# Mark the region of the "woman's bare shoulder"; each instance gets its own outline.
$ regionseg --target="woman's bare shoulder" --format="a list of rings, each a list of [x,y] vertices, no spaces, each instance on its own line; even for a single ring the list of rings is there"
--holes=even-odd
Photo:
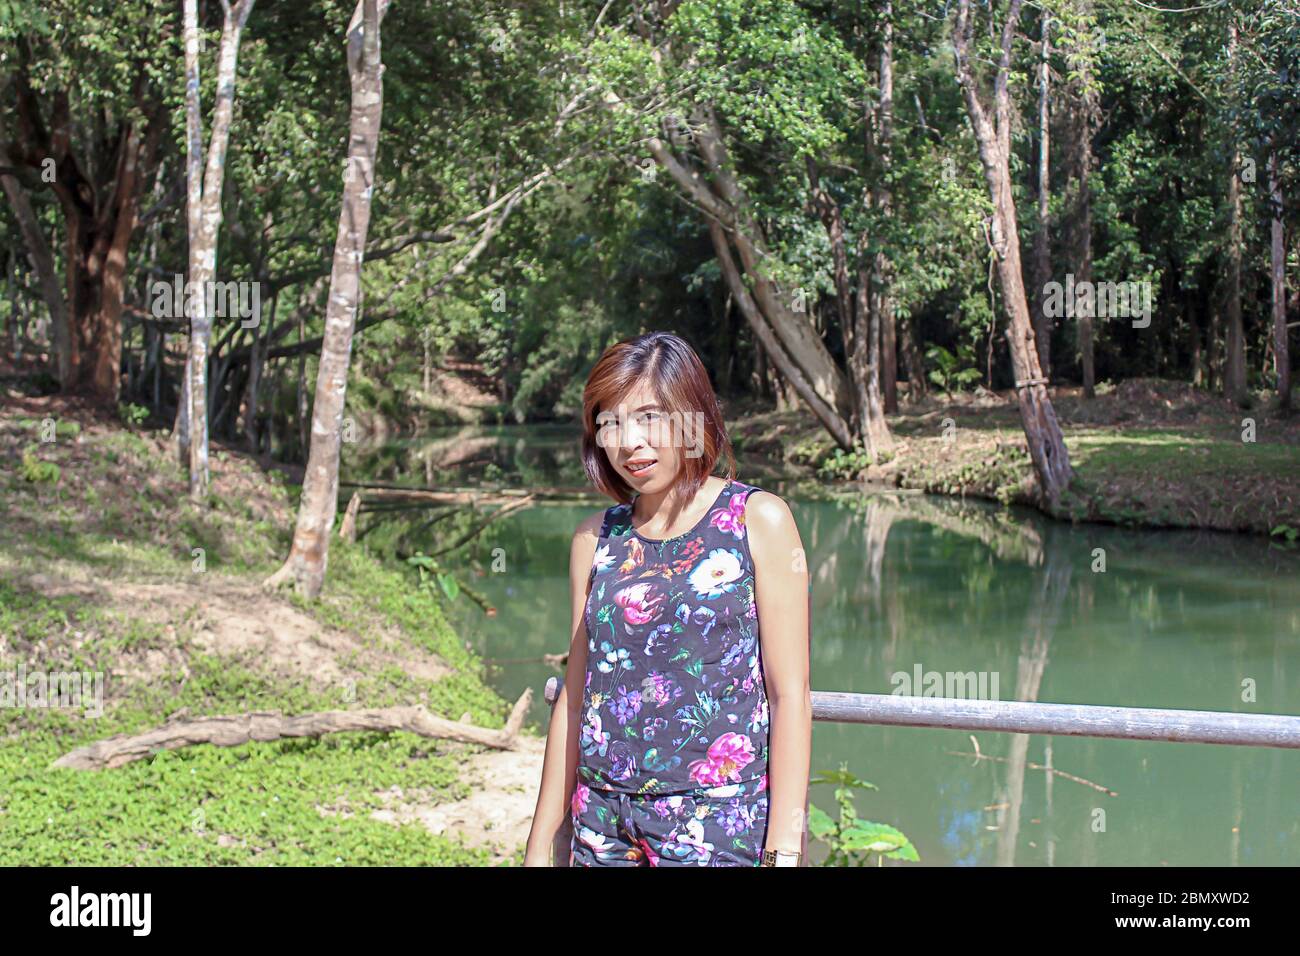
[[[597,548],[605,511],[602,510],[586,516],[578,523],[571,541],[569,575],[575,586],[586,581],[589,576]]]
[[[779,530],[788,523],[791,527],[794,523],[793,514],[784,498],[769,491],[756,489],[747,496],[745,507],[745,517],[746,525],[752,528],[757,527],[763,530]]]
[[[757,563],[764,564],[801,547],[799,532],[793,515],[787,503],[782,497],[771,492],[756,490],[746,500],[745,513],[746,534],[750,551]]]
[[[585,539],[589,539],[594,543],[599,537],[607,509],[603,509],[589,514],[582,518],[576,527],[573,537],[575,542]]]

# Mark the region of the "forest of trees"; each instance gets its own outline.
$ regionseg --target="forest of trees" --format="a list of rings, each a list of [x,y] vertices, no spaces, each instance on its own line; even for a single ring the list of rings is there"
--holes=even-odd
[[[1293,0],[1169,4],[1136,0],[795,2],[791,0],[666,0],[521,2],[238,0],[11,0],[0,5],[0,175],[5,193],[0,262],[6,348],[17,362],[38,354],[48,385],[112,406],[138,406],[173,427],[196,495],[205,493],[208,435],[286,460],[304,461],[330,431],[335,469],[344,405],[414,422],[430,365],[452,357],[480,364],[517,421],[573,417],[586,371],[607,343],[650,328],[674,329],[697,345],[723,395],[760,394],[806,407],[840,446],[886,456],[892,443],[887,416],[938,382],[1014,388],[1043,496],[1055,499],[1071,475],[1048,389],[1146,376],[1182,379],[1238,405],[1289,402],[1298,299],[1296,219],[1300,174],[1300,5]],[[225,287],[213,303],[181,294],[183,280]],[[1115,301],[1150,308],[1116,317]]]

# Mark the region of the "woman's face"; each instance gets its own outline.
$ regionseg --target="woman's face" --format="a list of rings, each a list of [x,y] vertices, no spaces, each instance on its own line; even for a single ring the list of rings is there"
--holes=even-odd
[[[683,438],[690,433],[682,427],[682,417],[662,407],[646,384],[638,384],[614,407],[601,409],[597,416],[597,439],[615,470],[638,493],[654,495],[669,490],[676,482],[682,464]]]

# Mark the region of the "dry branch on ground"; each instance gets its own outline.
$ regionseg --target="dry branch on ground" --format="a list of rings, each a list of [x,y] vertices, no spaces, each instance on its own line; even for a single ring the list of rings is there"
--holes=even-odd
[[[152,756],[162,750],[172,750],[194,745],[236,746],[253,741],[264,742],[350,731],[405,731],[429,738],[452,739],[506,750],[514,749],[531,701],[532,689],[526,689],[514,706],[504,728],[492,729],[434,716],[423,705],[348,711],[329,711],[288,717],[275,710],[174,721],[143,734],[119,735],[72,751],[53,762],[52,766],[88,770],[109,769]]]

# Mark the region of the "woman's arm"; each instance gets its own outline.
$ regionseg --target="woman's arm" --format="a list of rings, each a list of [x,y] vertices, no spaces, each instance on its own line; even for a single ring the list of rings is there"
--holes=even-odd
[[[769,804],[766,849],[800,852],[804,845],[805,813],[810,765],[812,718],[810,684],[809,577],[802,542],[793,516],[784,499],[767,492],[754,492],[747,501],[745,519],[755,571],[756,597],[765,683],[769,705],[770,731],[768,770]]]
[[[524,866],[550,866],[552,843],[568,812],[576,780],[583,691],[585,682],[588,639],[585,626],[584,612],[590,581],[590,575],[604,512],[586,518],[578,527],[572,540],[570,557],[571,635],[564,684],[553,707],[549,726],[539,793],[525,852]]]

